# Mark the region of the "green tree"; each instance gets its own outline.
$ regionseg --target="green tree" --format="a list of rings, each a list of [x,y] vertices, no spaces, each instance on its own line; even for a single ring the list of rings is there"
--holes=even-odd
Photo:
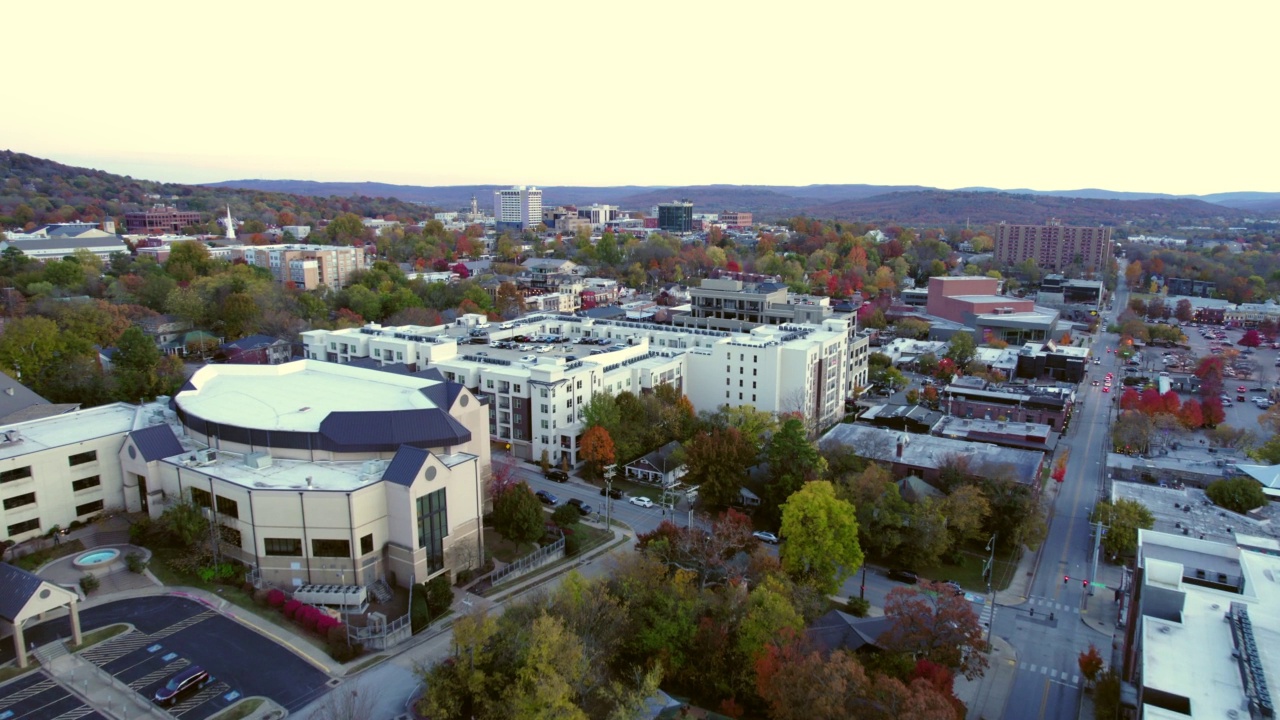
[[[331,244],[349,245],[355,240],[361,238],[364,232],[364,227],[360,216],[350,213],[344,213],[329,222],[325,229],[326,236]]]
[[[814,480],[793,494],[782,507],[781,536],[786,539],[779,552],[783,568],[793,578],[812,585],[824,594],[834,594],[840,586],[863,562],[864,556],[859,544],[856,512],[851,504],[838,498],[831,482]]]
[[[782,638],[800,633],[804,627],[804,618],[791,602],[790,594],[782,581],[775,576],[767,576],[763,582],[751,590],[748,596],[746,611],[738,628],[737,649],[743,658],[754,659],[768,644],[778,642]]]
[[[862,471],[843,474],[835,483],[838,496],[852,503],[857,513],[860,546],[880,557],[889,557],[901,544],[906,528],[905,520],[909,509],[889,471],[879,464],[870,463]]]
[[[1153,528],[1154,518],[1150,510],[1136,500],[1120,499],[1113,503],[1106,501],[1098,503],[1090,521],[1107,526],[1101,542],[1102,549],[1114,560],[1122,556],[1130,555],[1136,551],[1138,530]]]
[[[783,421],[780,427],[770,440],[766,453],[771,477],[768,492],[775,506],[779,505],[804,484],[821,476],[825,472],[826,463],[815,445],[807,439],[806,429],[802,420],[793,416]]]
[[[3,334],[0,334],[0,369],[30,386],[38,385],[46,375],[56,370],[65,350],[65,342],[55,322],[44,317],[24,317],[9,320],[5,325]]]
[[[495,529],[506,538],[516,543],[529,543],[538,540],[544,532],[545,515],[542,510],[542,505],[527,484],[522,482],[510,487],[494,500],[493,520]]]
[[[1209,484],[1205,491],[1208,498],[1219,506],[1243,514],[1267,504],[1268,500],[1259,483],[1251,478],[1245,477],[1234,478],[1217,480]]]
[[[973,336],[967,332],[957,332],[950,340],[948,349],[944,356],[954,362],[957,367],[965,367],[976,355],[976,347]]]
[[[153,340],[135,325],[122,332],[117,345],[117,351],[113,359],[113,373],[116,385],[117,397],[128,402],[137,402],[143,399],[154,397],[160,384],[159,372],[161,363],[161,355]]]

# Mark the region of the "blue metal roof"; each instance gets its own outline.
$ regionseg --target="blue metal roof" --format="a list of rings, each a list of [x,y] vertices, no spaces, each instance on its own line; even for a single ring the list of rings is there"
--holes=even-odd
[[[336,448],[359,446],[411,445],[430,447],[460,445],[471,440],[471,432],[442,408],[371,412],[367,411],[331,412],[320,424],[320,434]]]
[[[382,476],[383,480],[395,483],[406,487],[411,486],[430,454],[429,451],[411,446],[405,445],[399,448]]]
[[[170,427],[166,424],[161,424],[130,432],[129,436],[137,447],[144,461],[149,462],[182,453],[184,450]]]
[[[6,563],[0,563],[0,619],[13,623],[18,615],[38,589],[43,581],[36,575],[20,568]]]
[[[269,347],[282,341],[276,337],[263,334],[257,334],[229,342],[223,344],[222,348],[232,348],[244,351]]]

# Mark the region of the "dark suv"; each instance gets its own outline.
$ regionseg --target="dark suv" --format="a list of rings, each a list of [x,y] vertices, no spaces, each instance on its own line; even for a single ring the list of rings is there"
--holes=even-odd
[[[564,483],[568,481],[569,477],[568,473],[562,470],[551,468],[544,473],[546,478],[556,482]]]
[[[175,704],[192,693],[204,687],[210,680],[209,673],[198,666],[192,666],[172,676],[154,695],[154,701],[161,706],[170,706]]]
[[[607,489],[604,487],[600,487],[600,496],[608,496],[614,499],[623,499],[625,493],[620,489]]]
[[[589,515],[593,510],[591,506],[580,499],[576,498],[572,498],[567,501],[569,505],[574,506],[579,511],[581,515]]]
[[[914,584],[918,582],[918,575],[915,571],[897,568],[888,571],[888,576],[890,579],[905,583]]]

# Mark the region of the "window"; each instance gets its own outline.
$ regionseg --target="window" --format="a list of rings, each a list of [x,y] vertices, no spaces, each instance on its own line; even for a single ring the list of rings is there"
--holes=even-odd
[[[544,413],[544,414],[548,412],[548,405],[546,404],[541,404],[540,407],[540,412]]]
[[[443,540],[448,531],[445,489],[441,489],[416,499],[419,548],[427,549],[428,571],[435,572],[443,568]]]
[[[238,502],[221,496],[216,496],[216,504],[217,512],[221,515],[238,519]]]
[[[94,501],[76,506],[76,513],[77,517],[88,515],[103,510],[104,504],[103,500],[99,499]]]
[[[264,538],[264,547],[265,555],[270,556],[287,556],[298,557],[302,556],[302,545],[300,539],[290,538]]]
[[[96,450],[70,455],[68,459],[69,465],[73,466],[85,464],[97,461],[97,455]]]
[[[28,505],[32,505],[36,503],[36,494],[34,492],[3,499],[3,506],[5,510],[10,510]]]
[[[368,534],[361,537],[360,542],[360,550],[362,555],[366,555],[371,553],[374,551],[373,534]]]
[[[193,487],[189,489],[192,502],[201,507],[208,508],[212,507],[212,497],[208,491],[198,488]]]
[[[31,531],[40,530],[39,518],[25,521],[17,524],[9,525],[7,529],[8,535],[12,536]]]
[[[25,467],[17,468],[0,472],[0,483],[5,483],[32,477],[30,465]]]
[[[514,383],[512,392],[515,393],[520,393],[521,391],[521,385],[519,384],[515,384]]]
[[[73,492],[76,492],[100,486],[100,477],[97,475],[73,481]]]
[[[312,557],[350,557],[350,541],[343,539],[312,539]]]
[[[541,390],[540,388],[540,397],[545,398],[549,397],[548,396],[548,392],[546,388],[542,388]]]

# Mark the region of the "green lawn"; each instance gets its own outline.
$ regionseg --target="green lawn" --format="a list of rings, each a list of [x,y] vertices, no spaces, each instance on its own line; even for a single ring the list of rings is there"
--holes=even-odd
[[[31,658],[30,662],[26,668],[20,668],[15,664],[11,666],[4,667],[0,667],[0,683],[2,683],[32,671],[40,669],[40,663],[33,658]]]
[[[85,550],[83,543],[77,538],[18,558],[12,561],[14,565],[26,570],[33,572],[43,565],[53,560]]]
[[[506,563],[510,563],[532,552],[537,546],[532,543],[519,544],[505,538],[495,530],[491,528],[485,528],[485,549],[495,559]]]
[[[983,566],[989,557],[989,553],[963,550],[958,564],[946,563],[918,569],[922,576],[937,580],[947,579],[956,581],[966,590],[976,593],[985,593],[988,586],[982,574]],[[997,556],[993,575],[992,590],[1002,590],[1008,587],[1016,571],[1018,556],[1015,551]]]

